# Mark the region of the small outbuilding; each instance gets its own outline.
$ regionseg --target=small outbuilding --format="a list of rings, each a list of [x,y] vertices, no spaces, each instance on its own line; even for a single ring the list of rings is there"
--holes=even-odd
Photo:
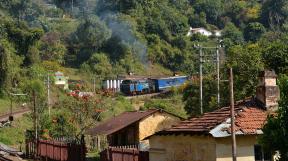
[[[106,136],[107,141],[109,146],[134,146],[149,147],[149,141],[143,139],[149,136],[154,134],[159,131],[169,128],[181,121],[180,117],[173,114],[165,111],[161,109],[150,109],[143,111],[137,111],[125,112],[102,123],[88,130],[87,134],[91,136]]]

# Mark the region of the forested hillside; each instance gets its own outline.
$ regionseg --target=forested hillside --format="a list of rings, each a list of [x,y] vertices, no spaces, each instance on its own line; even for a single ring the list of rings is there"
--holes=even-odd
[[[32,83],[38,80],[43,80],[43,76],[49,71],[64,70],[68,68],[78,68],[80,75],[84,73],[99,78],[112,77],[129,72],[133,72],[139,75],[160,75],[178,72],[189,75],[197,75],[199,62],[198,51],[194,48],[194,44],[202,44],[208,46],[215,46],[220,39],[224,46],[225,60],[221,67],[221,79],[226,79],[226,65],[232,65],[235,73],[235,84],[236,98],[240,99],[254,94],[258,71],[267,68],[273,69],[279,74],[288,74],[288,4],[286,0],[171,0],[8,0],[0,0],[0,83],[1,96],[4,97],[13,88],[22,91],[29,90]],[[204,95],[206,105],[212,108],[215,104],[215,95],[211,95],[215,90],[215,74],[213,61],[206,63],[204,70]],[[188,86],[183,98],[187,103],[186,109],[193,114],[197,105],[198,82]],[[208,37],[197,34],[187,37],[188,27],[203,27],[209,30],[222,30],[222,38]],[[221,86],[224,104],[227,93],[227,84],[222,82]]]

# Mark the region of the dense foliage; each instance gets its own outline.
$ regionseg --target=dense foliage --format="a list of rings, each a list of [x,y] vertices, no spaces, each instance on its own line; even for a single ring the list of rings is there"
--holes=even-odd
[[[198,76],[199,66],[199,50],[193,47],[198,44],[205,46],[217,46],[221,41],[221,63],[220,76],[221,80],[227,80],[227,66],[233,66],[235,74],[235,96],[237,100],[254,94],[257,81],[257,73],[265,68],[273,69],[279,74],[288,74],[288,51],[287,47],[288,37],[288,4],[286,0],[268,0],[264,1],[254,0],[241,1],[235,0],[102,0],[0,0],[0,91],[1,97],[5,97],[10,92],[15,90],[31,94],[36,91],[39,101],[44,99],[45,94],[43,83],[41,83],[48,73],[69,68],[78,68],[78,72],[100,80],[106,77],[112,77],[129,72],[133,72],[139,75],[160,75],[177,72],[191,76],[195,80],[183,88],[183,100],[186,104],[185,108],[189,115],[199,115],[199,80]],[[217,108],[216,95],[215,49],[203,49],[205,60],[203,71],[204,75],[204,112]],[[203,27],[212,32],[221,30],[223,35],[219,37],[213,36],[208,37],[198,34],[187,36],[190,27],[194,28]],[[159,99],[145,103],[147,109],[154,105],[165,109],[172,104]],[[227,104],[228,98],[227,82],[221,82],[221,106]],[[123,100],[116,102],[125,109],[129,109],[130,104]],[[68,128],[67,133],[76,130],[72,128]],[[72,116],[62,115],[66,120]],[[51,120],[46,124],[48,129],[51,124]],[[55,112],[56,118],[62,114]]]
[[[194,35],[190,38],[186,36],[189,27],[204,27],[209,30],[222,30],[222,37],[228,56],[234,45],[239,45],[239,48],[245,48],[247,42],[256,43],[268,32],[286,34],[287,30],[287,3],[283,1],[268,0],[263,3],[253,0],[246,1],[200,0],[182,0],[178,1],[166,0],[162,1],[132,0],[86,0],[82,1],[56,0],[42,0],[34,1],[14,0],[14,1],[0,1],[1,21],[0,32],[4,51],[19,56],[19,60],[14,59],[15,67],[19,66],[26,67],[45,61],[51,61],[57,64],[68,67],[82,67],[93,75],[112,76],[132,71],[138,74],[148,74],[146,69],[151,64],[160,64],[169,70],[192,74],[197,73],[198,67],[198,53],[192,46],[197,43],[201,43],[214,46],[217,42],[215,38],[202,38]],[[276,52],[272,47],[279,48],[275,43],[262,52],[269,67],[276,68],[277,71],[286,69],[271,64],[271,59],[278,59],[271,51]],[[4,71],[9,73],[6,78],[11,82],[13,73]],[[110,66],[105,69],[95,69],[104,64]],[[255,51],[262,49],[262,45],[256,45]],[[281,58],[281,48],[277,54]],[[286,62],[280,62],[284,66]],[[244,93],[244,95],[252,93]]]

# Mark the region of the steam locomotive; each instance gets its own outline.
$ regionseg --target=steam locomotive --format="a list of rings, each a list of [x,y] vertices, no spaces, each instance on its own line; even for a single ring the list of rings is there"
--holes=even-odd
[[[121,84],[120,85],[120,91],[125,94],[128,95],[134,95],[145,94],[150,93],[159,92],[169,89],[167,88],[175,87],[179,86],[185,83],[188,79],[188,77],[186,76],[176,76],[172,77],[168,77],[154,78],[131,79],[123,80]]]

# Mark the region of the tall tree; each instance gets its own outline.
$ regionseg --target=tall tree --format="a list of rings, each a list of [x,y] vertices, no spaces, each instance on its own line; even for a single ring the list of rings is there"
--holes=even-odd
[[[5,90],[11,90],[11,88],[16,86],[17,85],[18,85],[19,78],[19,74],[21,69],[20,66],[22,63],[22,58],[19,56],[15,54],[15,49],[13,48],[11,43],[10,43],[6,40],[0,40],[0,76],[1,74],[0,81],[0,89],[2,93]]]
[[[256,41],[260,38],[262,34],[266,32],[266,30],[264,26],[261,23],[255,22],[251,23],[249,23],[246,27],[244,31],[244,36],[246,40],[255,42]]]
[[[222,35],[225,45],[228,47],[235,45],[238,45],[243,43],[244,41],[243,34],[240,29],[236,27],[233,23],[228,23],[223,30],[223,34]]]
[[[266,46],[268,47],[264,48],[263,55],[264,60],[267,67],[276,71],[276,73],[283,73],[287,74],[288,72],[288,47],[286,43],[284,42],[276,41]]]
[[[280,29],[280,28],[288,17],[288,4],[287,0],[267,0],[266,2],[265,0],[262,9],[262,19],[265,24],[273,29]]]
[[[235,96],[236,100],[239,100],[252,95],[255,93],[256,88],[258,81],[258,75],[259,71],[263,70],[264,66],[264,64],[261,57],[262,51],[259,45],[257,44],[249,44],[247,45],[242,45],[244,46],[238,45],[234,46],[228,49],[227,54],[228,58],[227,59],[227,64],[233,67],[234,72],[235,86]]]

